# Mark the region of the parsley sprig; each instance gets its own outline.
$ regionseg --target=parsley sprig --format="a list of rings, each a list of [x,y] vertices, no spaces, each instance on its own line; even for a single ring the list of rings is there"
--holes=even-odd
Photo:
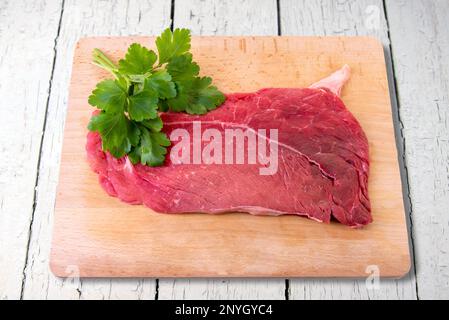
[[[167,29],[155,40],[158,54],[137,43],[132,44],[128,49],[126,56],[117,63],[112,62],[100,49],[95,49],[93,53],[93,63],[98,66],[110,72],[115,78],[102,81],[96,87],[89,98],[89,104],[102,111],[91,118],[88,129],[100,133],[102,140],[102,147],[104,151],[109,151],[114,157],[119,158],[127,155],[134,164],[139,163],[151,166],[161,166],[164,162],[170,142],[165,133],[161,132],[163,123],[160,117],[160,112],[171,111],[202,115],[224,103],[225,97],[212,83],[212,78],[199,76],[200,67],[194,61],[190,52],[191,44],[191,37],[189,29],[177,29],[173,31]]]

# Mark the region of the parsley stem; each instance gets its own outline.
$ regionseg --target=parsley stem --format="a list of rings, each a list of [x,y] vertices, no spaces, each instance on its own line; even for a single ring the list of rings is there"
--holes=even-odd
[[[93,54],[93,64],[94,64],[108,71],[113,74],[116,78],[118,78],[117,73],[118,73],[118,69],[116,65],[100,50],[98,49],[94,49]]]

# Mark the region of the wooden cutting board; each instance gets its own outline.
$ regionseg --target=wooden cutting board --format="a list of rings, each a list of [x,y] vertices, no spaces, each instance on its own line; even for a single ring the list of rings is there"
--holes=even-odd
[[[76,47],[62,155],[60,178],[56,202],[53,243],[51,255],[51,268],[54,274],[61,277],[71,276],[74,269],[85,277],[363,277],[374,271],[385,277],[401,277],[409,271],[410,261],[407,230],[401,186],[383,47],[377,40],[366,37],[199,37],[193,38],[192,51],[204,74],[212,76],[216,85],[224,92],[250,92],[266,87],[305,87],[328,75],[345,64],[349,64],[353,72],[351,79],[343,90],[342,99],[360,122],[369,139],[372,165],[369,185],[374,223],[364,229],[354,230],[336,223],[325,225],[298,216],[270,217],[256,217],[246,214],[228,214],[216,216],[201,214],[163,215],[142,206],[131,206],[107,195],[97,182],[97,175],[91,171],[86,160],[85,146],[88,122],[93,108],[88,105],[87,98],[97,82],[109,75],[90,63],[92,50],[98,46],[113,58],[122,57],[129,44],[136,41],[153,48],[154,38],[142,37],[102,38],[83,38]]]

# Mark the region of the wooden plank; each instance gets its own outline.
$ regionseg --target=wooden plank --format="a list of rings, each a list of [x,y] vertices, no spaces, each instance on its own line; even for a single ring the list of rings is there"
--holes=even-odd
[[[277,7],[276,0],[259,0],[255,1],[237,0],[214,0],[210,1],[194,0],[185,0],[181,1],[175,1],[174,27],[183,27],[188,28],[196,35],[252,35],[256,36],[269,35],[276,35],[278,30],[277,19]]]
[[[282,34],[293,35],[369,35],[380,39],[387,48],[387,58],[389,54],[388,49],[389,44],[387,23],[384,14],[382,1],[363,0],[359,1],[334,1],[330,0],[310,1],[282,0],[280,4],[281,30]],[[382,280],[378,283],[367,285],[366,280],[292,280],[289,289],[291,299],[387,299],[411,299],[416,298],[414,272],[400,280]]]
[[[278,279],[245,279],[177,279],[173,280],[165,279],[159,280],[159,299],[164,300],[183,300],[187,299],[202,300],[225,300],[240,299],[267,300],[265,299],[282,300],[285,298],[285,281]]]
[[[209,1],[189,0],[175,1],[174,27],[189,27],[195,35],[277,35],[277,6],[275,0],[250,1],[232,0],[221,1],[217,0]],[[225,299],[262,298],[285,299],[285,282],[281,280],[270,281],[264,280],[159,280],[159,298],[164,299],[169,299],[173,297],[178,297],[188,299],[216,299],[220,298]]]
[[[37,204],[32,229],[32,236],[29,250],[28,265],[26,271],[24,298],[31,299],[43,298],[70,299],[101,299],[105,298],[126,299],[135,299],[139,298],[152,299],[155,295],[155,281],[138,279],[120,280],[63,280],[55,278],[49,271],[48,260],[50,249],[56,186],[59,172],[59,162],[68,95],[68,86],[70,77],[74,47],[79,37],[87,35],[106,35],[157,34],[170,25],[170,0],[153,2],[124,0],[110,1],[80,0],[66,0],[64,10],[60,34],[56,45],[57,55],[49,105],[47,121],[41,157],[41,163],[38,183]],[[76,265],[67,269],[67,275],[76,276],[77,272]],[[36,35],[34,45],[40,46],[39,39]],[[40,35],[42,31],[35,27],[35,33]],[[30,49],[30,56],[36,54]]]
[[[0,137],[1,155],[0,188],[0,299],[20,299],[29,235],[29,231],[33,212],[35,187],[40,146],[54,55],[54,40],[57,33],[61,8],[61,1],[22,1],[1,1],[0,6],[0,79],[0,126],[2,130]]]
[[[418,296],[422,299],[449,299],[449,252],[448,250],[449,230],[448,206],[449,200],[449,166],[448,162],[449,148],[448,140],[449,118],[449,40],[447,33],[447,23],[449,16],[449,2],[444,0],[431,1],[414,0],[412,1],[387,1],[386,6],[390,28],[400,107],[400,116],[404,130],[406,150],[406,158],[410,182],[410,197],[412,201],[412,215],[418,288]]]

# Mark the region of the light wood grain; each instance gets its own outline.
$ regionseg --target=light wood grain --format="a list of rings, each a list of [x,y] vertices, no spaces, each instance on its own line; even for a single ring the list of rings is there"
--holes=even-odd
[[[413,233],[415,246],[418,297],[422,299],[449,299],[449,218],[448,214],[449,200],[449,167],[448,163],[449,147],[448,140],[449,118],[449,41],[447,30],[447,24],[449,16],[449,2],[442,0],[433,1],[414,0],[410,1],[386,1],[390,29],[400,105],[400,113],[405,139],[406,160],[410,182],[410,197],[412,204]]]
[[[0,171],[0,299],[20,299],[30,231],[30,225],[33,218],[36,176],[45,115],[54,54],[54,41],[57,31],[61,7],[61,1],[1,1],[0,6],[0,153],[1,158]]]
[[[189,28],[194,35],[277,35],[278,31],[277,20],[278,16],[276,0],[256,0],[252,1],[238,0],[211,0],[207,1],[191,0],[175,1],[174,19],[173,23],[174,27],[180,27]],[[160,299],[182,298],[187,299],[252,299],[267,298],[276,299],[285,299],[286,293],[286,283],[283,279],[273,280],[260,279],[256,280],[240,279],[210,279],[206,280],[196,279],[162,279],[159,280],[158,295]]]
[[[347,62],[353,69],[352,79],[345,88],[342,98],[366,131],[371,149],[370,193],[375,223],[361,230],[354,230],[336,223],[326,225],[293,216],[287,217],[255,217],[245,214],[230,214],[218,216],[198,214],[186,215],[160,215],[142,206],[130,206],[106,195],[97,182],[97,175],[91,172],[86,161],[84,148],[87,124],[92,110],[85,102],[92,89],[106,74],[90,63],[92,49],[100,45],[111,56],[116,58],[123,55],[128,45],[134,42],[151,44],[153,39],[124,37],[120,38],[87,38],[80,41],[76,49],[62,156],[61,172],[57,197],[51,267],[56,276],[65,276],[67,266],[76,265],[82,277],[118,277],[135,276],[188,277],[223,276],[252,277],[289,276],[364,277],[367,266],[376,265],[383,277],[401,277],[408,271],[410,266],[408,241],[386,74],[383,49],[378,41],[367,37],[352,38],[244,37],[199,37],[192,40],[192,51],[204,73],[212,76],[219,87],[226,92],[248,92],[267,87],[304,87],[324,77]],[[245,70],[245,82],[238,76]],[[285,70],[282,74],[274,71]]]
[[[363,0],[353,1],[337,1],[330,0],[310,1],[282,0],[280,4],[281,30],[283,35],[322,35],[339,36],[346,35],[350,36],[363,35],[373,36],[379,39],[384,45],[388,59],[390,57],[389,46],[388,28],[382,1]],[[413,271],[404,278],[399,280],[383,279],[375,286],[367,286],[364,280],[350,280],[316,279],[312,280],[304,279],[290,281],[290,299],[416,299],[416,285]],[[401,147],[402,139],[401,132],[397,132],[399,148]],[[393,77],[390,77],[391,87],[393,91],[393,101],[395,101]]]
[[[24,282],[24,299],[31,299],[45,298],[52,299],[153,299],[156,294],[156,282],[151,279],[88,279],[62,280],[53,276],[49,269],[49,259],[56,189],[59,173],[59,166],[64,125],[67,107],[68,90],[73,59],[74,48],[79,37],[86,35],[110,35],[157,34],[170,25],[170,9],[171,1],[135,1],[129,0],[107,1],[83,0],[66,0],[63,13],[60,32],[56,45],[57,54],[48,111],[44,142],[42,147],[41,162],[35,213],[29,250],[28,265]],[[76,276],[76,266],[71,266],[66,271],[66,276]]]

